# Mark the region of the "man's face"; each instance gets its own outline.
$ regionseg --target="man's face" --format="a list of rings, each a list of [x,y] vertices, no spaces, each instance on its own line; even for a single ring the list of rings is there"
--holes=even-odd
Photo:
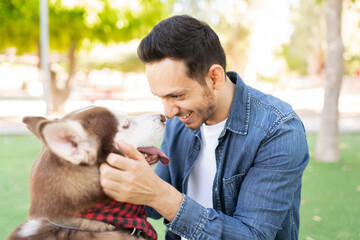
[[[168,59],[164,59],[164,60],[146,65],[146,73],[150,88],[153,94],[161,98],[164,106],[164,112],[167,118],[179,117],[180,121],[184,123],[188,129],[198,129],[202,124],[211,118],[215,111],[216,104],[215,101],[215,96],[211,87],[211,79],[206,77],[206,85],[200,85],[200,83],[194,79],[188,77],[186,73],[187,69],[183,61]]]

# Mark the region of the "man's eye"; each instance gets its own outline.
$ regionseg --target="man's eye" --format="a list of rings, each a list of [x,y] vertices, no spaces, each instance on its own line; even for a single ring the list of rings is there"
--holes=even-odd
[[[174,99],[177,99],[182,97],[182,95],[176,95],[172,96]]]

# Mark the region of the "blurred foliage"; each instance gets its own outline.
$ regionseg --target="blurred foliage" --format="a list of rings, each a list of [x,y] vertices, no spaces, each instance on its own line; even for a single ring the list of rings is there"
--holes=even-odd
[[[321,69],[319,68],[323,67],[325,42],[325,33],[326,29],[325,22],[325,4],[321,3],[321,1],[314,2],[314,0],[300,0],[299,4],[294,4],[291,9],[292,13],[291,21],[293,25],[294,29],[289,43],[283,45],[281,54],[285,59],[289,70],[297,73],[301,75],[316,73],[320,73]],[[311,72],[310,67],[314,67],[314,64],[316,69]]]
[[[321,74],[325,67],[326,47],[326,42],[325,5],[326,1],[322,0],[300,0],[298,4],[293,4],[291,9],[292,15],[291,19],[294,29],[289,43],[282,46],[282,51],[278,54],[284,57],[287,63],[288,70],[303,75],[310,74]],[[358,42],[360,38],[359,32],[360,24],[359,18],[355,18],[347,22],[343,23],[342,37],[344,42],[344,74],[349,75],[353,75],[359,69],[360,63],[360,59],[358,51]],[[360,12],[360,1],[348,0],[343,0],[343,22],[347,14],[358,15]],[[348,28],[346,33],[344,26]]]
[[[49,3],[49,24],[50,48],[61,52],[68,51],[71,45],[75,44],[80,48],[85,41],[85,46],[89,47],[89,43],[94,43],[99,42],[107,44],[113,42],[124,42],[129,41],[135,38],[141,38],[145,36],[156,23],[170,12],[168,3],[160,0],[142,0],[127,2],[129,1],[99,0],[90,2],[82,1],[74,1],[72,6],[65,5],[61,0],[51,0]],[[0,4],[0,50],[10,47],[16,47],[18,55],[24,52],[33,52],[38,50],[39,38],[39,0],[2,0]]]
[[[307,74],[307,70],[306,57],[303,53],[304,52],[299,51],[295,48],[291,47],[291,44],[284,44],[281,51],[278,55],[284,57],[286,61],[288,69],[288,70],[293,71],[301,75],[305,75]],[[292,40],[294,41],[293,37]]]
[[[266,76],[260,73],[257,73],[257,79],[259,79],[261,81],[265,82],[272,83],[276,84],[279,80],[279,77],[275,75],[276,76]]]
[[[357,71],[360,71],[360,54],[354,54],[349,57],[345,57],[345,61],[344,72],[346,74],[350,74],[352,75],[357,74]]]
[[[82,49],[90,50],[98,43],[109,44],[129,41],[143,38],[156,23],[174,13],[179,14],[185,13],[206,21],[219,35],[225,51],[227,55],[228,69],[234,70],[242,74],[251,54],[249,50],[253,44],[250,40],[255,21],[259,21],[258,14],[259,9],[264,5],[264,0],[253,1],[243,0],[212,1],[208,0],[134,0],[130,1],[104,0],[85,1],[81,0],[68,1],[62,0],[49,0],[49,32],[51,53],[67,54],[72,45],[76,45],[77,50]],[[291,16],[291,22],[293,26],[293,32],[288,43],[282,46],[280,52],[276,49],[276,55],[285,59],[289,71],[302,75],[309,74],[321,74],[325,68],[326,43],[325,38],[325,0],[300,0],[292,1]],[[39,0],[0,0],[0,51],[10,47],[15,47],[18,54],[38,51],[39,41]],[[127,54],[114,60],[98,62],[94,61],[99,59],[91,60],[90,65],[95,68],[107,67],[114,68],[124,71],[142,71],[142,67],[138,67],[139,62],[136,58],[136,51],[131,56]],[[344,36],[345,50],[345,74],[354,73],[359,67],[360,62],[356,47],[348,51]],[[360,12],[359,1],[349,0],[343,0],[352,10],[345,7],[345,11],[355,11]],[[90,59],[81,59],[81,66],[87,63]],[[360,22],[354,21],[359,29]],[[275,28],[273,34],[277,34]]]
[[[122,55],[115,58],[109,59],[102,59],[83,57],[79,57],[79,64],[81,69],[103,69],[105,68],[115,70],[126,73],[129,72],[145,72],[145,65],[141,63],[141,62],[137,56],[135,49],[133,53],[123,54]]]
[[[27,51],[33,51],[37,49],[36,43],[39,38],[39,4],[38,0],[31,1],[21,0],[5,0],[0,2],[0,49],[4,49],[8,47],[17,47],[18,51],[22,52]]]
[[[344,31],[347,27],[346,35],[343,33],[343,39],[345,47],[344,52],[344,73],[350,75],[355,75],[360,69],[360,42],[359,44],[360,38],[360,1],[351,0],[344,0],[344,5],[343,10],[344,8],[343,18],[349,21],[354,27],[350,28],[348,23],[343,24]]]

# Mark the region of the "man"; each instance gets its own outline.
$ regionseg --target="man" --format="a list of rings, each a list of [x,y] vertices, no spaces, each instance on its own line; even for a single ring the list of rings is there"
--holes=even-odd
[[[154,173],[140,152],[130,146],[119,142],[119,147],[128,157],[111,154],[107,160],[109,165],[105,164],[101,166],[101,182],[105,193],[116,200],[148,205],[147,212],[150,217],[157,218],[164,217],[167,230],[166,239],[297,239],[299,227],[299,211],[302,174],[308,162],[309,157],[304,128],[299,118],[289,105],[272,96],[264,94],[245,85],[241,78],[234,72],[225,72],[226,66],[225,55],[216,33],[206,24],[188,16],[175,16],[159,22],[139,45],[138,54],[140,60],[146,64],[146,73],[152,93],[162,99],[165,114],[168,119],[162,149],[170,159],[170,165],[159,164]]]

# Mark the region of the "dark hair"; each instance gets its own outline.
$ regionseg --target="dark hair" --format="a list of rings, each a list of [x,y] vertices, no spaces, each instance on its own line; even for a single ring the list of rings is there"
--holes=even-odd
[[[219,64],[225,71],[226,67],[226,57],[217,34],[211,29],[209,25],[194,18],[187,15],[178,15],[163,20],[153,27],[152,31],[141,41],[137,51],[139,59],[145,63],[152,63],[167,58],[184,61],[188,70],[187,74],[188,76],[196,79],[202,83],[204,78],[212,64]]]

